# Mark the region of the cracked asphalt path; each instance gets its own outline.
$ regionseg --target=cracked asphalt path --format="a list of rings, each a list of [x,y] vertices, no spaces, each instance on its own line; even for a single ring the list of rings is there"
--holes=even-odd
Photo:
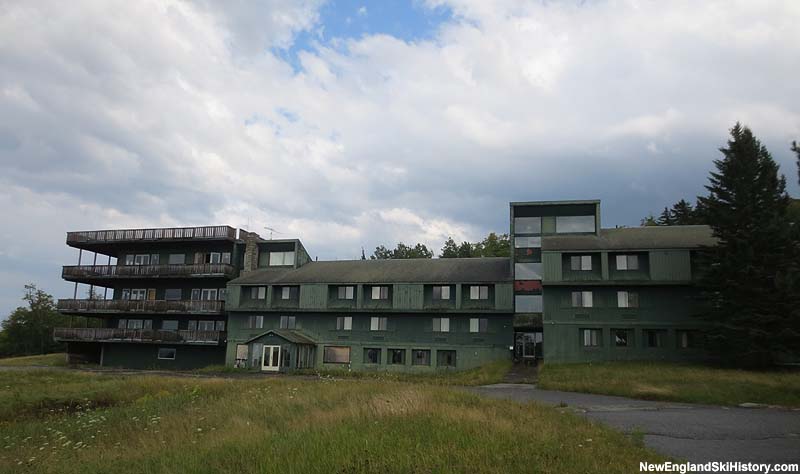
[[[473,392],[490,397],[525,402],[532,401],[555,406],[562,405],[595,421],[600,422],[627,433],[641,432],[648,447],[675,458],[696,462],[729,461],[772,463],[800,463],[800,410],[772,408],[740,408],[648,401],[601,395],[541,390],[532,385],[512,384],[496,384],[469,389]]]

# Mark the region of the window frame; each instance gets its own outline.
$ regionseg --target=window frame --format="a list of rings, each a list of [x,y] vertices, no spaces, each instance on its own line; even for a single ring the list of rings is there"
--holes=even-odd
[[[616,348],[629,348],[633,347],[633,335],[634,331],[632,329],[620,328],[612,328],[610,334],[612,339],[611,342],[612,346]],[[619,344],[618,338],[618,334],[622,332],[625,334],[625,344],[623,345]]]
[[[450,317],[433,317],[432,320],[432,332],[437,333],[450,333]]]
[[[336,325],[336,331],[352,331],[352,316],[337,316]]]
[[[436,351],[437,358],[436,365],[438,367],[446,367],[457,368],[457,351],[450,349],[440,349]],[[450,353],[452,356],[452,364],[442,364],[441,361],[443,355],[449,355]]]
[[[380,365],[382,362],[382,349],[373,347],[365,347],[363,350],[364,354],[363,355],[363,363],[367,365]],[[377,361],[370,361],[368,358],[368,354],[372,353],[377,352]]]
[[[344,286],[338,286],[337,291],[337,296],[339,300],[353,300],[355,296],[355,287],[351,285],[346,285]]]
[[[279,322],[279,329],[296,329],[296,316],[292,315],[281,315]]]
[[[488,333],[488,318],[469,318],[469,332],[473,334]]]
[[[352,359],[352,350],[350,346],[323,346],[323,363],[328,364],[350,364]],[[328,360],[329,350],[342,349],[347,349],[347,361]]]
[[[431,360],[431,349],[411,349],[411,366],[431,366],[432,361]],[[419,353],[426,354],[426,363],[417,363],[417,359],[416,355]]]
[[[264,315],[249,315],[248,320],[247,329],[263,329],[264,325]]]
[[[582,290],[578,291],[571,291],[571,308],[593,308],[593,292],[590,290]]]
[[[177,354],[177,348],[163,347],[159,347],[157,351],[157,360],[176,360]],[[166,353],[171,353],[171,357],[162,355],[162,351],[166,351]]]
[[[474,301],[489,300],[489,290],[488,292],[489,286],[487,285],[470,285],[469,299]]]
[[[387,365],[406,365],[406,357],[407,349],[403,348],[387,348]],[[400,362],[395,362],[395,354],[402,354]]]
[[[580,328],[581,340],[581,344],[583,348],[595,348],[602,347],[602,328]]]
[[[370,331],[388,331],[388,317],[382,316],[384,317],[378,316],[371,316],[370,319]]]

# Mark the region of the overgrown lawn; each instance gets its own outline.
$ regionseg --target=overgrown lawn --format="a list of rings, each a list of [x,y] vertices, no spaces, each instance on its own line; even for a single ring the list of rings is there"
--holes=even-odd
[[[791,407],[800,407],[800,371],[768,371],[762,372],[677,364],[633,362],[610,362],[606,363],[568,364],[544,364],[539,370],[538,387],[545,389],[613,395],[644,399],[722,405],[737,405],[748,402]]]
[[[311,379],[280,377],[238,379],[174,377],[151,375],[126,376],[70,371],[17,371],[0,373],[0,472],[72,473],[209,472],[253,473],[260,472],[355,472],[534,472],[557,473],[590,472],[632,472],[641,460],[657,461],[663,459],[622,434],[591,423],[572,413],[538,405],[486,399],[444,386],[369,379]]]

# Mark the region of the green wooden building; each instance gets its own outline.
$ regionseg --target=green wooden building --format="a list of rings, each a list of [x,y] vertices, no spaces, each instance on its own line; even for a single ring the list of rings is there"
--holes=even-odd
[[[54,338],[67,343],[69,356],[93,360],[108,366],[147,368],[191,368],[221,364],[269,372],[285,372],[302,369],[413,371],[464,370],[498,359],[564,361],[655,359],[685,360],[704,357],[697,338],[698,321],[694,316],[694,251],[715,242],[706,226],[601,229],[599,201],[513,202],[510,206],[510,233],[514,248],[509,258],[313,261],[298,239],[273,240],[227,226],[70,232],[66,244],[79,249],[78,265],[63,267],[63,278],[75,283],[74,298],[57,302],[61,313],[94,317],[96,327],[56,328]],[[78,299],[79,283],[87,287],[92,298]]]

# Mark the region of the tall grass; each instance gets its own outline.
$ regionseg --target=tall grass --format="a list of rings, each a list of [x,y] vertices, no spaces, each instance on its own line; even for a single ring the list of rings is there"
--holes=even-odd
[[[646,399],[721,405],[736,405],[747,402],[778,405],[790,407],[800,407],[800,372],[776,371],[760,372],[717,368],[694,365],[634,362],[610,362],[585,364],[544,364],[539,373],[538,387],[546,389],[605,394]]]
[[[511,361],[498,360],[473,369],[458,371],[421,372],[417,373],[384,371],[378,370],[373,371],[363,370],[356,371],[336,370],[324,370],[308,369],[298,373],[304,375],[314,375],[322,378],[345,379],[354,379],[417,383],[435,385],[470,386],[484,385],[502,382],[511,367]]]
[[[592,424],[578,416],[542,406],[487,399],[443,386],[372,380],[277,378],[225,379],[103,375],[71,372],[30,372],[19,379],[19,373],[0,373],[0,404],[7,407],[0,417],[0,472],[68,473],[211,472],[259,473],[264,472],[311,473],[478,472],[632,472],[641,460],[656,461],[663,459],[619,433]],[[67,410],[55,411],[41,400],[82,401]]]
[[[50,354],[27,356],[7,358],[0,358],[0,366],[46,366],[50,367],[55,366],[67,366],[66,354],[62,353],[53,353]]]

